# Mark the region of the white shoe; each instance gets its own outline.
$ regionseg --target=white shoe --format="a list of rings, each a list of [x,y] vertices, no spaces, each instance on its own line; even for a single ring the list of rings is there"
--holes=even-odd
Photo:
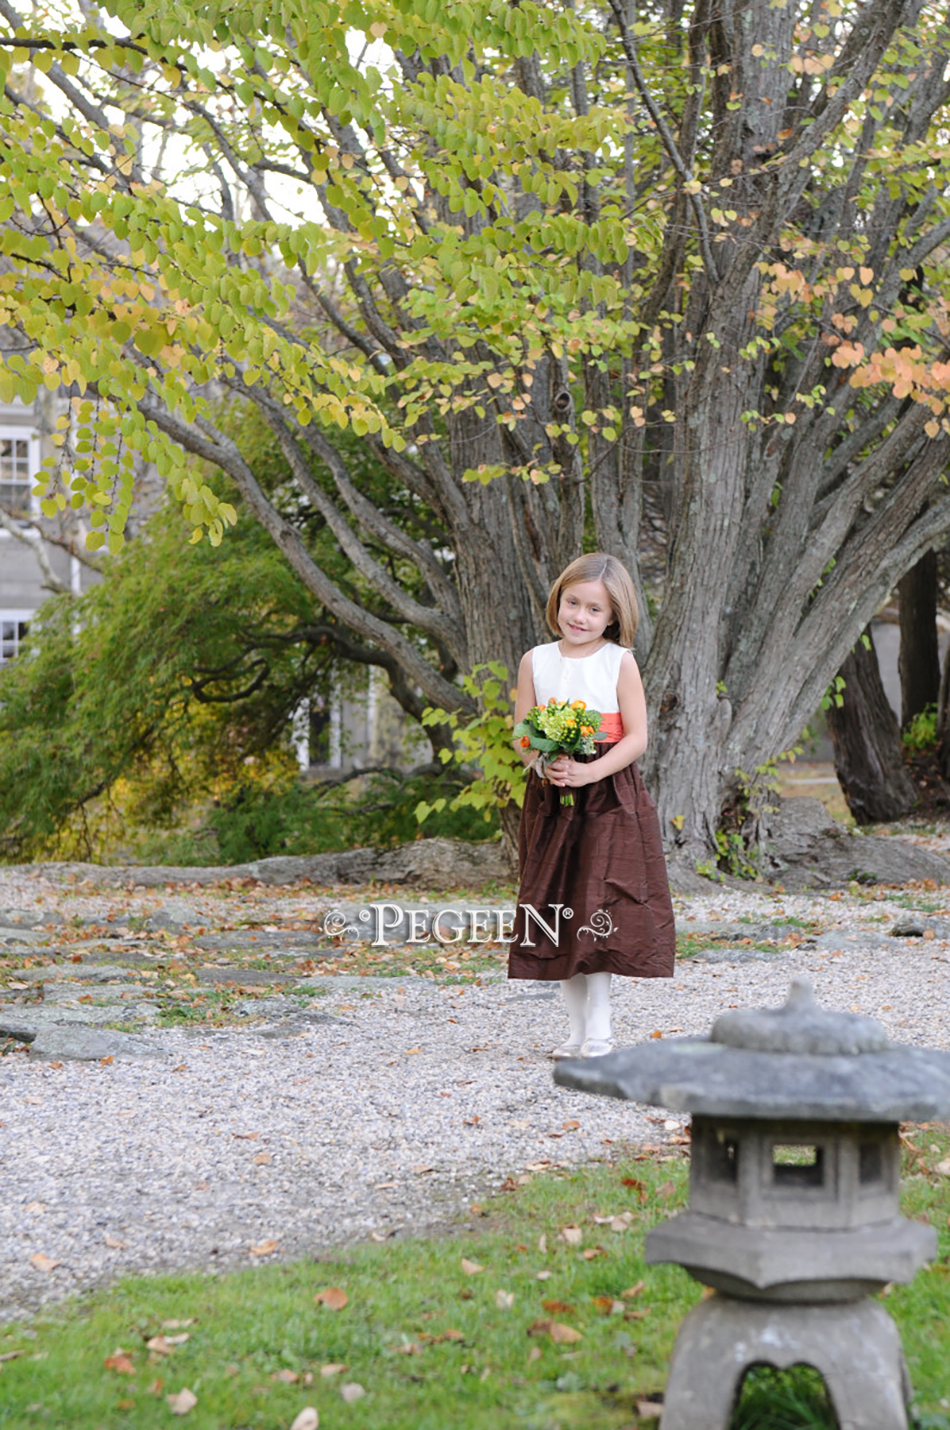
[[[575,1059],[583,1056],[582,1048],[582,1044],[575,1042],[567,1042],[553,1049],[550,1056],[554,1061],[569,1059]]]
[[[614,1051],[614,1038],[602,1039],[586,1038],[580,1050],[580,1057],[585,1058],[594,1058],[604,1056]]]

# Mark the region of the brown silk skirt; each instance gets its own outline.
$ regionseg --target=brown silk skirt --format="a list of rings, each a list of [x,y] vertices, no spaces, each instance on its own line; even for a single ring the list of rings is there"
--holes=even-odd
[[[529,773],[521,820],[519,840],[521,884],[509,955],[509,979],[561,980],[579,973],[610,972],[633,977],[672,977],[675,953],[674,919],[657,813],[635,764],[574,791],[575,805],[561,806],[559,789]],[[599,753],[585,758],[589,762],[601,757]]]

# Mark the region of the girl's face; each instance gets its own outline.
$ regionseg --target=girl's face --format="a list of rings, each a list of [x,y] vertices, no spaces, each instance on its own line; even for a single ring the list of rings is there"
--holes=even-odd
[[[589,646],[599,646],[603,639],[604,632],[614,617],[608,593],[603,583],[598,580],[571,584],[562,591],[558,613],[558,624],[566,645],[579,649]]]

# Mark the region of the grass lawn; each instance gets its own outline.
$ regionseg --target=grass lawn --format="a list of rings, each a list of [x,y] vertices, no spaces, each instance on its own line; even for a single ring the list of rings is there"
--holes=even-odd
[[[680,1268],[643,1265],[643,1236],[651,1224],[686,1204],[686,1156],[639,1155],[619,1164],[537,1175],[504,1191],[440,1237],[364,1244],[305,1264],[267,1265],[221,1277],[194,1274],[128,1279],[102,1293],[62,1305],[27,1324],[0,1327],[0,1428],[53,1426],[84,1430],[170,1426],[180,1419],[194,1430],[315,1429],[317,1412],[322,1430],[621,1430],[655,1420],[677,1324],[702,1291]],[[901,1328],[922,1427],[950,1427],[950,1177],[937,1170],[950,1151],[946,1128],[911,1129],[905,1145],[905,1215],[926,1217],[941,1230],[941,1256],[907,1288],[894,1288],[885,1302]],[[795,1388],[773,1383],[750,1387],[735,1424],[749,1430],[829,1426],[819,1394],[801,1378]]]

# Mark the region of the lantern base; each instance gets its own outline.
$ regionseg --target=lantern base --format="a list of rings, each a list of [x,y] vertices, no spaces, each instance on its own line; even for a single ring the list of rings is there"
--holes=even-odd
[[[738,1300],[715,1293],[690,1311],[678,1333],[665,1394],[661,1430],[727,1430],[744,1374],[752,1366],[766,1364],[782,1370],[802,1363],[815,1368],[823,1376],[841,1430],[908,1430],[907,1405],[912,1394],[896,1325],[877,1302],[866,1299],[841,1304],[773,1305]]]

